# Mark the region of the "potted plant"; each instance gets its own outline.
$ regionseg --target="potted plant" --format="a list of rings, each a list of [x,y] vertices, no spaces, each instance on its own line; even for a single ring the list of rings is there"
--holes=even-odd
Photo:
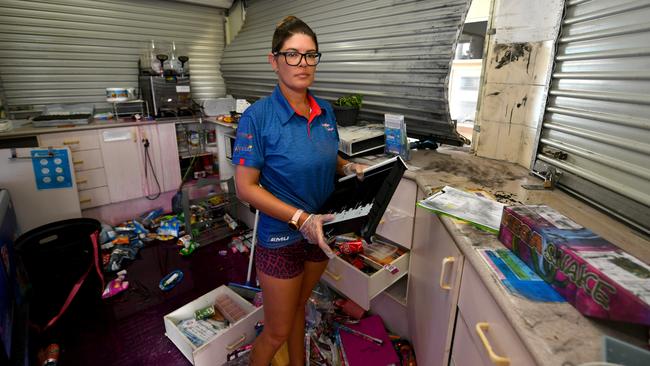
[[[350,94],[352,95],[343,96],[339,98],[335,101],[333,106],[336,119],[338,126],[350,126],[355,124],[359,110],[362,105],[362,96],[359,94]]]

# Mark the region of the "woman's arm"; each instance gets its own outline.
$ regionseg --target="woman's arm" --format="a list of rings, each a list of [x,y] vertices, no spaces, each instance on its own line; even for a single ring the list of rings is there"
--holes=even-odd
[[[259,185],[260,171],[255,168],[238,165],[235,170],[235,180],[237,191],[237,196],[242,200],[249,203],[262,212],[281,221],[288,222],[293,216],[298,209],[280,200]],[[298,221],[299,228],[308,217],[309,213],[303,212]]]

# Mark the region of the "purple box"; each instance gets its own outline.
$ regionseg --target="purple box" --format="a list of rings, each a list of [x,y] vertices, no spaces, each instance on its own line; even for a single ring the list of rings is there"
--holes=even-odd
[[[579,225],[550,207],[543,206],[517,206],[505,207],[500,226],[499,239],[502,243],[520,257],[524,262],[583,314],[591,317],[650,325],[650,266],[630,255],[588,229]]]

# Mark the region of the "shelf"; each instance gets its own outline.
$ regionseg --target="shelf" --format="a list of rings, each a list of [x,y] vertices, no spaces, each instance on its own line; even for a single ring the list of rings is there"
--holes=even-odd
[[[401,305],[405,307],[407,306],[407,299],[408,279],[408,275],[406,275],[385,290],[385,293],[392,299],[397,302]]]
[[[182,159],[189,159],[195,156],[192,154],[179,154],[179,158]],[[204,152],[196,154],[196,156],[206,156],[214,154],[211,152]]]

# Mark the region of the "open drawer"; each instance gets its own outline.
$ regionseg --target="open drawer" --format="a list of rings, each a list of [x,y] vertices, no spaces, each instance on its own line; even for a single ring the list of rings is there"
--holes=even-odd
[[[366,274],[348,262],[338,257],[331,258],[322,278],[332,287],[365,309],[369,310],[371,300],[391,285],[408,273],[409,266],[410,252],[406,251],[400,256],[390,263],[399,271],[392,273],[387,270],[381,269],[372,274]]]
[[[196,366],[215,365],[221,365],[226,362],[226,355],[239,347],[252,342],[256,337],[255,326],[256,322],[263,320],[263,307],[256,308],[247,301],[226,286],[221,286],[178,309],[164,316],[164,322],[166,335],[192,364]],[[227,295],[245,311],[247,315],[220,332],[210,340],[202,345],[197,347],[185,336],[177,326],[180,321],[193,318],[195,311],[215,304],[217,297],[223,294]]]

